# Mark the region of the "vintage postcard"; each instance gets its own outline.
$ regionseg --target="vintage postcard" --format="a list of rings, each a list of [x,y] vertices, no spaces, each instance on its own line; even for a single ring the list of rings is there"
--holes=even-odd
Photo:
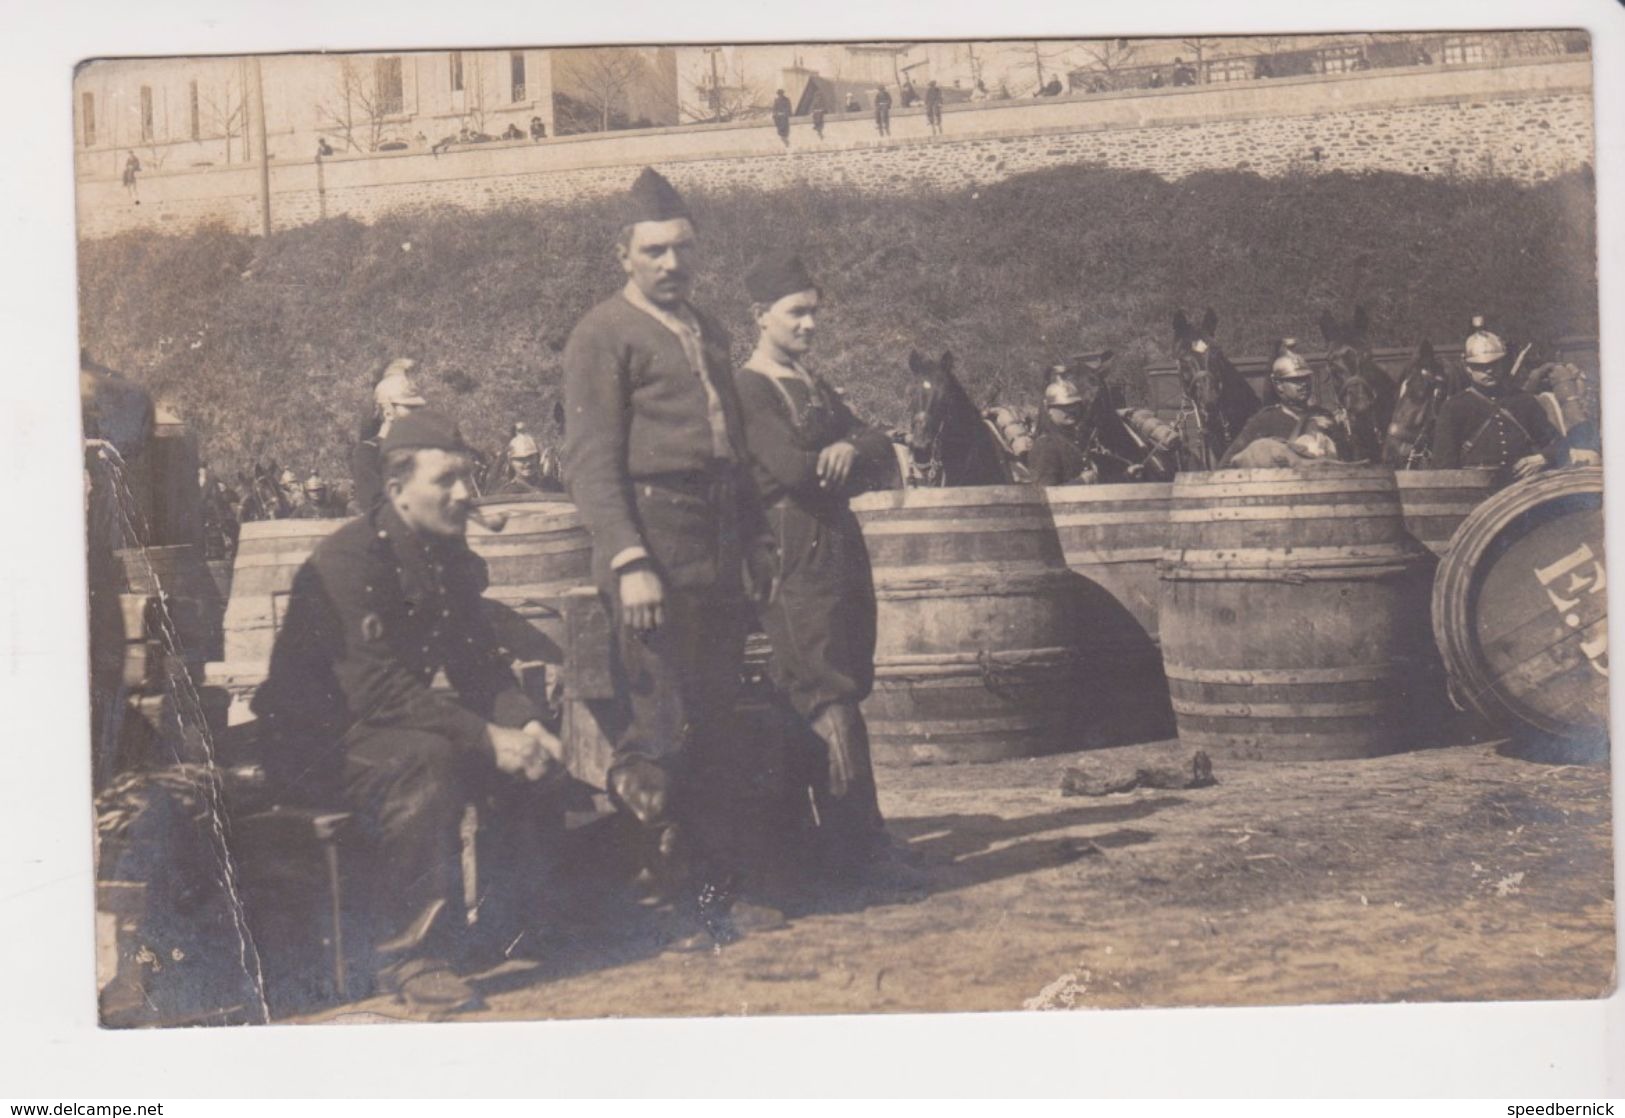
[[[73,77],[100,1020],[108,1028],[349,1021],[856,1014],[1607,998],[1615,975],[1592,38],[1583,30],[1439,31],[1310,35],[625,46],[91,59]]]

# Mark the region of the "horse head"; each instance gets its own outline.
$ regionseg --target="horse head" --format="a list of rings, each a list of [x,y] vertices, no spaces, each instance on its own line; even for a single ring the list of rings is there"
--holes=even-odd
[[[985,485],[1011,481],[1011,466],[995,432],[989,427],[954,372],[955,360],[950,350],[933,360],[911,350],[908,360],[912,380],[905,397],[909,416],[906,443],[918,473],[927,485]]]
[[[1430,341],[1423,340],[1400,380],[1390,421],[1387,427],[1383,455],[1384,463],[1397,468],[1417,468],[1426,456],[1434,422],[1440,405],[1458,390],[1456,379],[1436,356]]]
[[[1223,390],[1222,367],[1229,364],[1214,338],[1218,319],[1215,310],[1208,308],[1199,327],[1191,323],[1182,310],[1176,311],[1173,319],[1174,351],[1185,396],[1203,412],[1218,406]]]
[[[953,374],[954,358],[950,350],[934,360],[911,349],[908,358],[911,381],[905,398],[910,418],[907,443],[918,459],[927,456],[939,445],[944,429],[951,417],[951,398],[956,388],[962,396],[964,391]]]

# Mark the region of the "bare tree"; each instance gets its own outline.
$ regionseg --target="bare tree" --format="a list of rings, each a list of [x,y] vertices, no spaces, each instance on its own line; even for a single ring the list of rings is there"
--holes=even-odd
[[[1082,53],[1089,61],[1086,68],[1097,72],[1103,76],[1107,84],[1114,87],[1118,84],[1116,76],[1119,72],[1132,66],[1138,53],[1137,48],[1125,38],[1096,41],[1080,44]]]
[[[1181,39],[1181,44],[1184,48],[1192,53],[1200,78],[1200,72],[1204,63],[1210,54],[1222,45],[1223,40],[1215,37],[1189,37]]]
[[[232,163],[232,144],[235,137],[246,132],[247,106],[243,91],[228,80],[219,86],[209,85],[200,94],[201,103],[208,114],[208,126],[211,132],[224,139],[226,162]]]
[[[578,96],[599,116],[599,131],[609,131],[613,114],[623,111],[629,90],[644,70],[644,61],[636,52],[627,48],[613,47],[561,51],[556,57],[560,82],[573,95]]]
[[[368,68],[349,58],[340,59],[339,68],[326,95],[316,106],[318,119],[324,126],[322,130],[332,132],[342,139],[347,149],[354,151],[374,151],[382,139],[386,115],[384,101]]]
[[[1011,51],[1018,61],[1014,64],[1023,71],[1030,67],[1035,79],[1035,92],[1043,89],[1049,76],[1053,74],[1057,62],[1065,56],[1063,51],[1045,49],[1043,41],[1036,40],[1011,45]],[[1046,64],[1050,67],[1049,73],[1046,72]]]
[[[736,53],[728,67],[717,67],[715,57],[702,73],[685,82],[687,96],[680,98],[679,112],[692,122],[724,122],[748,119],[765,115],[769,110],[765,87],[749,78],[742,58]]]

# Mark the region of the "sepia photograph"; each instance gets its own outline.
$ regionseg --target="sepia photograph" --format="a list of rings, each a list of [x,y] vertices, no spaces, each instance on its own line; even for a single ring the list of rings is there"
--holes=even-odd
[[[958,40],[918,39],[396,49],[86,58],[52,96],[71,96],[89,701],[87,811],[94,814],[95,987],[101,1028],[916,1014],[1609,999],[1616,987],[1593,35],[1581,27]]]

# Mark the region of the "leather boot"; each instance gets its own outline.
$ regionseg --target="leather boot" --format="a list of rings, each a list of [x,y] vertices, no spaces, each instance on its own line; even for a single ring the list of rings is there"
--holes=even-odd
[[[828,753],[828,777],[826,786],[814,793],[825,850],[836,863],[848,864],[865,859],[870,849],[885,842],[884,824],[879,810],[866,725],[855,703],[831,703],[818,710],[810,726],[824,744]]]

